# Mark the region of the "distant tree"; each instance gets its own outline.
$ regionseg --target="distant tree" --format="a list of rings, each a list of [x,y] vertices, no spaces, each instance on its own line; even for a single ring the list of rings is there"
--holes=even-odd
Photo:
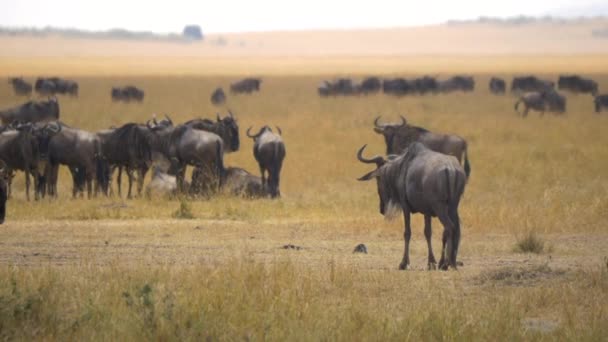
[[[203,38],[202,30],[201,30],[200,26],[196,25],[188,25],[184,27],[183,32],[182,34],[184,38],[195,40],[202,40]]]

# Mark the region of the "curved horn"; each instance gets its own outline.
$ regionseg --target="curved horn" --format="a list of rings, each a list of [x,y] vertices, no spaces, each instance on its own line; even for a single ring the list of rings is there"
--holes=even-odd
[[[403,116],[404,115],[400,115],[400,117],[402,121],[401,125],[400,126],[400,127],[404,127],[406,125],[407,121]]]
[[[146,126],[150,129],[153,129],[156,125],[156,123],[153,127],[150,123],[151,120],[149,120],[146,122]]]
[[[171,126],[173,126],[173,122],[169,116],[167,115],[169,114],[165,114],[166,119],[167,119]]]
[[[275,126],[280,135],[282,136],[282,131],[280,127],[279,126]]]
[[[366,144],[361,147],[357,153],[357,157],[359,161],[369,164],[374,163],[379,167],[383,165],[386,162],[383,157],[379,156],[375,156],[371,159],[367,159],[362,156],[363,150],[366,148],[367,144]]]
[[[153,115],[153,117],[152,121],[155,126],[159,124],[158,123],[156,119],[157,116],[155,112]]]
[[[229,108],[228,110],[229,116],[234,119],[234,117],[232,112]]]
[[[379,120],[381,116],[379,116],[375,118],[374,122],[374,126],[377,128],[383,128],[383,126],[379,124]]]
[[[257,137],[255,135],[251,135],[250,132],[250,131],[252,128],[252,126],[251,126],[247,129],[246,134],[249,138],[253,138]]]

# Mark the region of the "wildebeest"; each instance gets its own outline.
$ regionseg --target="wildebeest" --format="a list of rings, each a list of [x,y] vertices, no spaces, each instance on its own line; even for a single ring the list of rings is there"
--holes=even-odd
[[[358,87],[359,92],[364,95],[376,93],[380,91],[382,87],[382,83],[378,77],[366,77],[361,83]]]
[[[56,98],[52,97],[46,101],[29,101],[21,105],[0,111],[0,119],[4,125],[10,124],[16,121],[24,123],[28,122],[32,123],[37,122],[45,122],[59,120],[60,111],[59,104]]]
[[[514,106],[515,111],[523,117],[526,118],[530,109],[539,111],[541,116],[547,111],[557,113],[564,113],[566,109],[566,98],[555,91],[544,90],[546,91],[534,92],[528,92],[522,95],[516,102]],[[521,113],[519,110],[519,105],[523,103],[524,109]]]
[[[254,139],[254,156],[259,166],[262,180],[263,188],[268,190],[272,198],[280,196],[280,174],[283,162],[286,155],[285,146],[282,137],[282,132],[280,128],[276,127],[279,134],[275,134],[269,126],[263,126],[257,134],[250,135],[251,126],[247,131],[247,136]],[[266,171],[269,173],[267,178],[264,176]]]
[[[351,95],[357,93],[356,87],[351,79],[345,78],[340,78],[334,81],[324,81],[322,85],[318,89],[319,95],[322,96]]]
[[[492,94],[504,94],[506,91],[506,82],[502,79],[496,77],[492,77],[489,82],[489,89]]]
[[[14,130],[7,130],[0,134],[0,157],[6,164],[9,175],[15,170],[24,171],[26,183],[26,199],[30,199],[29,193],[30,185],[30,174],[34,179],[34,185],[35,199],[39,199],[39,188],[38,183],[41,177],[40,168],[48,157],[48,145],[52,136],[60,131],[61,127],[52,122],[41,125],[36,125],[29,123],[16,125]]]
[[[132,85],[129,85],[124,87],[113,87],[111,90],[111,97],[113,101],[117,101],[130,102],[132,101],[141,102],[143,101],[145,95],[144,91]]]
[[[234,195],[250,198],[256,198],[263,197],[269,194],[264,188],[262,184],[262,180],[260,177],[256,176],[241,168],[233,167],[226,167],[225,179],[223,182],[222,188]]]
[[[56,190],[58,171],[59,165],[66,165],[70,170],[76,180],[82,177],[82,182],[86,185],[88,198],[91,198],[93,190],[93,182],[98,180],[97,175],[98,163],[102,153],[101,148],[101,143],[99,137],[94,133],[74,128],[58,122],[61,127],[61,131],[53,136],[49,143],[48,151],[48,163],[45,172],[45,178],[48,183],[47,188],[50,196],[57,196],[57,188]],[[72,196],[76,197],[78,191],[84,191],[75,181]],[[100,184],[96,184],[95,190],[97,193]]]
[[[231,84],[230,87],[231,92],[238,94],[241,93],[246,93],[248,94],[260,90],[261,79],[257,78],[247,78]]]
[[[212,104],[217,106],[220,105],[224,104],[226,100],[226,95],[224,91],[221,87],[217,87],[214,91],[211,96],[210,100]]]
[[[8,185],[10,176],[8,170],[6,163],[0,159],[0,224],[3,224],[5,219],[6,213],[6,204],[8,197]]]
[[[376,169],[359,178],[360,181],[367,181],[376,178],[380,204],[380,213],[386,217],[390,218],[395,214],[395,210],[402,210],[404,217],[404,238],[405,244],[403,258],[398,268],[403,270],[407,268],[410,262],[409,255],[409,245],[411,234],[410,216],[414,213],[422,213],[425,218],[425,233],[428,249],[428,269],[434,269],[436,262],[432,249],[431,237],[432,233],[431,222],[432,217],[438,217],[444,228],[442,243],[442,252],[438,267],[445,270],[450,266],[456,270],[457,264],[457,257],[460,239],[460,221],[458,213],[458,206],[465,187],[467,177],[462,167],[454,157],[430,150],[421,143],[415,142],[408,147],[400,156],[389,156],[388,161],[379,155],[367,160],[362,155],[365,145],[357,153],[358,160],[364,163],[373,163],[377,165]]]
[[[434,77],[426,76],[422,76],[424,77],[414,79],[413,81],[415,89],[416,92],[422,95],[429,93],[433,93],[439,90],[439,83]]]
[[[152,173],[152,178],[150,182],[146,187],[145,193],[147,197],[151,197],[155,195],[166,196],[171,196],[176,194],[177,188],[176,177],[167,173],[160,165],[154,165]]]
[[[216,134],[222,138],[224,145],[224,152],[229,153],[238,151],[240,147],[239,129],[237,121],[232,112],[229,110],[228,115],[223,118],[220,117],[219,112],[216,116],[216,121],[208,119],[194,119],[186,122],[184,125],[195,129],[202,130]]]
[[[465,162],[463,166],[467,177],[469,177],[471,170],[470,164],[468,158],[468,152],[466,140],[456,135],[434,133],[420,127],[409,125],[404,117],[401,116],[402,123],[396,124],[379,124],[380,116],[374,120],[374,131],[384,136],[387,149],[386,150],[386,155],[400,154],[414,142],[420,142],[432,150],[444,154],[453,156],[461,163]]]
[[[55,77],[49,78],[39,78],[36,80],[34,88],[40,95],[44,95],[67,94],[73,96],[78,96],[79,92],[79,87],[78,83],[72,80],[68,80]]]
[[[27,82],[20,77],[16,78],[9,78],[9,82],[12,86],[15,94],[19,96],[30,96],[32,92],[32,85]]]
[[[415,89],[414,85],[409,82],[405,79],[401,78],[395,78],[393,79],[387,79],[383,80],[382,86],[384,94],[397,95],[395,96],[405,95],[408,93],[413,92]]]
[[[475,86],[475,82],[472,76],[457,75],[450,78],[446,80],[438,82],[438,87],[439,91],[444,92],[448,92],[459,91],[468,92],[473,91]]]
[[[594,101],[595,109],[596,113],[600,113],[603,109],[604,108],[608,108],[608,94],[603,94],[605,95],[597,95],[594,97]]]
[[[553,89],[555,85],[553,81],[546,80],[542,80],[534,76],[524,76],[520,77],[514,77],[511,84],[511,92],[527,92],[551,90]]]
[[[597,95],[598,89],[598,84],[593,80],[584,78],[580,76],[576,75],[560,75],[558,81],[558,90],[567,90],[576,93],[588,93],[593,96]]]

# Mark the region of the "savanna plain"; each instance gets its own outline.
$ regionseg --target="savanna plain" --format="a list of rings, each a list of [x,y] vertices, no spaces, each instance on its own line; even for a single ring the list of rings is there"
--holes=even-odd
[[[398,97],[382,95],[320,98],[315,91],[321,80],[340,76],[327,72],[323,58],[299,61],[308,66],[309,74],[267,63],[267,74],[242,68],[244,64],[220,61],[212,72],[171,74],[170,65],[127,76],[109,73],[113,62],[120,71],[122,59],[104,60],[104,72],[98,72],[92,59],[75,59],[76,74],[65,60],[54,70],[52,61],[1,59],[0,70],[6,77],[47,62],[47,72],[73,78],[81,84],[79,98],[59,97],[62,122],[93,131],[128,122],[141,122],[166,113],[176,122],[233,111],[241,130],[241,150],[225,155],[225,164],[259,172],[252,153],[252,141],[243,134],[249,126],[276,125],[282,128],[287,153],[282,174],[280,200],[249,200],[226,195],[205,199],[142,197],[130,200],[115,197],[71,198],[71,181],[66,169],[61,172],[58,200],[25,201],[23,173],[16,176],[5,224],[0,227],[0,339],[9,340],[433,340],[607,340],[608,331],[608,114],[595,114],[591,96],[567,94],[567,114],[562,116],[532,114],[524,120],[512,108],[517,97],[491,95],[486,86],[493,75],[511,79],[514,74],[508,68],[492,67],[492,57],[470,58],[470,70],[476,70],[475,61],[484,60],[486,73],[475,72],[476,89],[473,93]],[[410,271],[397,271],[403,250],[403,218],[387,221],[379,214],[375,183],[356,181],[371,168],[357,161],[356,150],[366,143],[368,153],[384,154],[384,139],[372,131],[374,117],[381,115],[383,121],[398,121],[401,114],[411,123],[438,132],[457,134],[467,139],[472,170],[460,207],[462,236],[459,259],[464,264],[456,271],[427,271],[422,217],[414,216]],[[603,92],[608,92],[608,65],[605,58],[591,56],[587,62],[569,64],[573,57],[552,57],[561,69],[552,69],[534,59],[528,72],[554,80],[572,64],[578,71],[598,81]],[[421,73],[410,59],[383,64],[382,59],[351,58],[354,71],[343,75],[361,78],[370,70],[381,76],[416,76]],[[228,96],[227,104],[218,110],[208,99],[215,86],[225,86],[248,73],[264,78],[260,94]],[[143,104],[111,103],[110,87],[132,83],[147,91]],[[0,81],[0,107],[5,108],[25,101],[13,95],[8,83]],[[440,79],[451,75],[450,58],[435,58]],[[544,245],[531,254],[519,250],[517,244],[535,239]],[[442,226],[434,219],[433,247],[439,251]],[[369,254],[352,254],[358,243],[367,244]],[[183,202],[194,218],[180,218],[179,209]],[[466,68],[467,58],[458,56],[458,72]],[[514,57],[522,70],[526,59]],[[283,249],[289,243],[301,249]]]

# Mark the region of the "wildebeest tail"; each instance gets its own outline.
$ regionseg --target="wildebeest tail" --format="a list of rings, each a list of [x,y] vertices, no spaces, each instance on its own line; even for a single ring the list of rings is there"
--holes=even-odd
[[[104,194],[104,195],[108,195],[109,190],[110,174],[110,167],[108,163],[105,159],[102,153],[101,148],[99,141],[94,141],[95,158],[96,176],[97,188],[101,190]]]
[[[464,153],[464,170],[468,181],[471,171],[470,161],[469,163],[468,154],[468,147],[465,146]]]

